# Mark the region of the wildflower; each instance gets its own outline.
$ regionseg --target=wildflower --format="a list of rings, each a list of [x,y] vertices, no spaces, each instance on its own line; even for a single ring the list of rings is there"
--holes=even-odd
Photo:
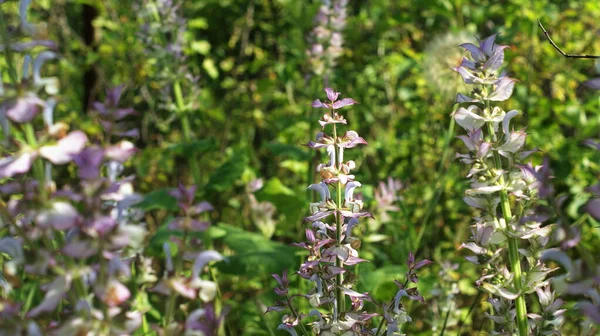
[[[477,44],[467,43],[460,45],[470,53],[471,58],[463,58],[461,65],[455,68],[466,84],[476,85],[469,96],[458,93],[456,103],[469,103],[468,108],[460,107],[452,114],[455,120],[468,134],[459,137],[470,152],[456,155],[460,160],[471,167],[467,176],[471,182],[471,188],[466,191],[465,203],[482,211],[471,229],[471,241],[461,246],[476,254],[466,258],[477,265],[487,265],[477,284],[492,295],[490,300],[495,312],[487,316],[497,324],[496,333],[511,333],[515,318],[520,336],[529,335],[530,327],[526,318],[535,319],[533,315],[528,315],[524,297],[526,293],[532,293],[547,285],[546,276],[552,271],[537,259],[547,248],[554,225],[543,226],[543,218],[532,215],[531,205],[540,197],[546,196],[545,182],[538,183],[534,179],[547,175],[547,169],[519,163],[531,153],[523,150],[527,135],[524,130],[513,131],[510,126],[511,120],[519,114],[515,110],[506,112],[491,103],[507,100],[512,94],[516,80],[508,77],[504,72],[497,74],[504,60],[504,51],[508,47],[495,44],[496,35],[492,35]],[[513,214],[509,194],[522,204],[520,213]],[[521,255],[527,256],[527,263],[521,263]],[[508,259],[506,263],[504,253],[508,248]],[[539,326],[543,322],[535,321],[531,325]],[[499,204],[502,216],[497,215]],[[517,310],[512,309],[513,301]],[[559,324],[550,324],[556,328]],[[508,271],[507,263],[512,271]],[[527,243],[520,246],[520,242]]]

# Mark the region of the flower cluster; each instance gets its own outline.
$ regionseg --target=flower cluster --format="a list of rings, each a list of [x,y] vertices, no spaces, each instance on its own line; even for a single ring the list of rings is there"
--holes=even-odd
[[[575,307],[581,311],[586,318],[583,322],[584,329],[588,329],[591,323],[600,324],[600,268],[592,253],[588,253],[587,248],[580,245],[581,235],[579,227],[564,222],[556,234],[561,242],[560,247],[546,251],[542,257],[543,260],[555,262],[561,266],[563,273],[552,276],[552,283],[557,292],[577,302]],[[588,188],[593,196],[584,206],[584,210],[596,220],[600,220],[600,183]],[[548,209],[548,213],[556,213],[560,219],[561,206],[564,202],[564,198],[557,198],[554,206]],[[585,144],[600,151],[600,145],[592,140],[587,140]],[[579,258],[573,258],[569,250],[576,248],[579,253]],[[544,183],[543,176],[538,176],[540,183]]]
[[[376,214],[379,220],[373,221],[378,224],[369,226],[372,231],[376,231],[381,225],[390,221],[389,212],[398,212],[400,208],[395,204],[402,199],[399,195],[399,191],[405,188],[401,181],[390,176],[386,182],[380,181],[374,193],[375,203],[377,211]]]
[[[156,2],[142,1],[139,5],[141,26],[138,36],[150,61],[151,83],[147,88],[152,96],[157,98],[162,108],[172,112],[178,109],[177,104],[172,97],[179,93],[174,92],[173,84],[184,79],[193,85],[184,86],[191,91],[190,95],[197,96],[197,84],[198,78],[192,75],[188,65],[185,46],[188,22],[183,15],[183,0],[160,0]],[[160,90],[159,94],[153,94],[156,89]]]
[[[385,321],[387,323],[388,336],[399,330],[399,325],[410,320],[400,302],[402,297],[422,300],[415,288],[407,288],[409,282],[416,283],[417,279],[415,271],[431,262],[427,261],[415,262],[414,256],[410,255],[408,263],[409,270],[405,283],[396,282],[399,288],[398,294],[389,305],[379,305],[366,293],[355,291],[357,276],[353,274],[350,267],[368,261],[359,257],[358,250],[361,245],[361,239],[353,235],[353,230],[359,223],[359,218],[373,216],[363,210],[363,202],[354,195],[355,189],[361,186],[352,173],[356,166],[355,161],[344,161],[344,151],[367,143],[355,131],[349,130],[338,136],[338,125],[348,123],[337,110],[358,103],[350,98],[339,99],[340,93],[326,87],[327,100],[323,102],[317,99],[311,105],[316,108],[324,108],[328,110],[319,121],[323,130],[317,134],[315,141],[310,141],[306,146],[316,149],[325,149],[328,155],[329,161],[316,167],[322,181],[307,187],[320,195],[320,201],[309,204],[311,215],[304,219],[313,227],[305,230],[306,242],[292,244],[308,251],[308,257],[297,272],[299,276],[313,284],[308,294],[296,295],[289,295],[289,283],[286,273],[282,276],[274,275],[279,285],[275,290],[276,294],[285,298],[274,307],[270,307],[267,311],[280,311],[289,310],[292,315],[285,315],[280,327],[295,335],[297,326],[307,335],[303,320],[309,317],[312,321],[309,325],[314,333],[320,335],[377,335]],[[379,328],[373,329],[369,328],[370,320],[379,314],[365,311],[365,302],[370,302],[382,308],[383,314]],[[298,296],[306,298],[313,308],[307,315],[294,309],[291,300]],[[331,124],[333,129],[332,135],[325,134],[325,127]],[[335,193],[333,197],[329,186],[334,186]]]
[[[585,209],[593,218],[600,221],[600,182],[596,184],[588,188],[588,189],[593,195],[592,199],[587,202]],[[585,144],[599,151],[600,151],[600,143],[593,140],[586,140]]]
[[[309,38],[310,48],[307,52],[312,71],[318,76],[324,76],[328,79],[331,75],[330,71],[334,68],[336,61],[341,55],[343,51],[342,47],[343,41],[342,32],[346,23],[346,12],[347,0],[323,0],[321,5],[314,19],[314,27]]]
[[[201,274],[208,262],[223,259],[216,251],[200,251],[200,243],[187,234],[192,231],[204,231],[210,224],[202,218],[212,207],[206,202],[194,203],[195,189],[181,187],[171,193],[179,202],[180,214],[168,227],[184,236],[165,243],[165,276],[159,281],[153,260],[146,255],[147,232],[142,211],[136,205],[144,198],[133,190],[134,176],[123,176],[125,164],[137,151],[133,143],[120,139],[121,135],[136,137],[137,130],[126,125],[122,119],[135,113],[132,108],[119,108],[122,86],[107,91],[106,103],[94,103],[106,133],[101,141],[95,141],[79,130],[70,131],[71,125],[54,119],[53,111],[56,101],[52,96],[58,89],[57,79],[40,77],[42,65],[57,56],[49,51],[43,51],[33,58],[33,76],[30,76],[31,58],[25,55],[22,72],[15,71],[12,58],[7,58],[13,83],[0,85],[0,113],[5,143],[0,160],[0,229],[3,233],[0,243],[1,264],[0,277],[0,335],[76,335],[83,334],[112,335],[130,335],[141,329],[148,335],[150,326],[165,335],[179,332],[213,334],[222,319],[211,304],[217,292],[214,282],[202,278]],[[168,295],[165,320],[145,323],[146,313],[154,308],[150,305],[152,295]],[[183,316],[176,306],[179,295],[189,299],[188,308],[197,308],[184,315],[185,323],[176,321]],[[190,272],[183,269],[189,259],[194,262]],[[22,1],[21,10],[26,10],[29,1]],[[177,254],[173,256],[170,246],[177,246]],[[24,296],[28,299],[19,303],[13,300]],[[23,29],[32,24],[22,22]]]
[[[471,180],[471,188],[466,191],[465,203],[481,211],[471,229],[471,241],[461,246],[476,253],[466,259],[481,266],[484,272],[476,284],[493,296],[489,299],[495,313],[488,315],[495,323],[496,331],[505,334],[512,334],[516,325],[520,335],[546,334],[548,325],[541,327],[539,319],[533,314],[527,314],[524,295],[537,292],[543,309],[548,308],[558,315],[562,312],[551,300],[554,296],[549,292],[547,276],[551,271],[540,259],[549,246],[553,225],[542,225],[543,219],[533,213],[533,207],[539,197],[543,197],[546,191],[536,177],[547,172],[543,167],[534,167],[520,163],[535,151],[524,151],[526,136],[525,130],[513,130],[510,125],[511,120],[520,113],[514,110],[507,112],[493,103],[507,100],[512,94],[515,81],[504,73],[497,74],[504,60],[504,50],[508,47],[495,44],[496,34],[480,41],[478,45],[468,43],[460,45],[470,53],[471,58],[464,58],[459,66],[454,69],[461,75],[465,83],[476,86],[469,95],[457,94],[457,103],[468,103],[467,107],[459,107],[453,114],[453,118],[468,133],[459,137],[469,151],[456,157],[470,167],[467,177]],[[556,329],[563,319],[556,315],[556,320],[551,326]],[[545,333],[538,333],[542,328]]]
[[[246,189],[246,197],[248,201],[250,209],[250,217],[255,226],[256,226],[265,237],[270,238],[275,233],[276,225],[276,219],[274,218],[276,209],[275,205],[267,201],[258,201],[254,193],[263,187],[263,179],[256,179],[247,184]]]

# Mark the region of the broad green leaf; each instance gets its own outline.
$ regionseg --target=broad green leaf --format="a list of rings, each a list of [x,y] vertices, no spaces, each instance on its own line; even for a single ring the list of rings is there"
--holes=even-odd
[[[241,177],[247,165],[247,157],[243,151],[236,151],[229,160],[217,168],[215,172],[210,176],[209,182],[206,186],[206,189],[221,192],[230,189]]]
[[[139,203],[138,207],[145,212],[158,209],[169,210],[175,211],[179,209],[176,199],[169,194],[169,189],[159,189],[146,195],[143,201]]]
[[[191,153],[195,154],[204,153],[217,148],[215,138],[208,138],[204,139],[196,140],[191,142],[174,144],[169,146],[164,150],[171,154],[182,155],[186,156],[191,154]]]
[[[263,147],[270,151],[274,155],[283,159],[294,159],[300,161],[304,161],[308,160],[309,156],[308,152],[300,147],[301,146],[287,144],[277,143],[266,143]]]
[[[217,264],[218,269],[223,273],[250,276],[257,276],[266,277],[273,273],[281,273],[284,269],[288,269],[294,267],[296,263],[295,252],[295,248],[267,239],[260,234],[246,231],[227,224],[219,224],[219,228],[224,230],[226,234],[223,241],[235,254],[227,257],[225,262]]]
[[[259,201],[267,201],[273,203],[276,207],[279,213],[286,215],[290,221],[299,220],[303,214],[307,214],[307,205],[305,201],[305,193],[301,193],[300,195],[283,184],[278,178],[274,177],[267,182],[264,187],[255,194]]]

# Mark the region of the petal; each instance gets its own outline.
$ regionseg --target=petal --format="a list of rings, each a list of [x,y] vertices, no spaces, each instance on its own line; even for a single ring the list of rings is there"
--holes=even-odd
[[[505,140],[509,141],[508,140],[510,136],[510,132],[509,128],[510,120],[517,115],[518,115],[518,111],[514,110],[512,110],[507,113],[506,114],[502,122],[502,124],[503,132],[505,136]]]
[[[30,318],[35,317],[44,312],[51,312],[55,310],[63,295],[66,294],[69,289],[70,285],[70,277],[66,276],[59,276],[48,286],[48,290],[45,295],[43,301],[39,305],[32,309],[27,313],[27,317]]]
[[[140,136],[139,129],[135,128],[125,131],[119,132],[115,132],[114,135],[116,136],[123,137],[127,137],[135,139],[139,139]]]
[[[496,47],[493,54],[482,66],[483,70],[492,71],[497,70],[502,64],[504,60],[504,49],[508,48],[508,46],[496,46]]]
[[[80,259],[84,259],[92,256],[97,253],[97,247],[93,246],[87,241],[73,241],[66,244],[61,250],[61,252],[70,257]]]
[[[321,212],[317,212],[310,216],[304,218],[304,221],[308,221],[312,222],[323,219],[333,214],[333,211],[325,211]]]
[[[579,309],[581,309],[587,317],[597,324],[600,324],[600,306],[586,301],[587,302],[582,302],[578,304]]]
[[[119,104],[122,93],[125,86],[126,85],[122,84],[120,85],[106,90],[106,96],[108,104],[109,104],[114,107],[118,105]]]
[[[485,55],[481,49],[477,46],[471,43],[465,43],[460,45],[460,47],[462,47],[471,53],[471,55],[475,61],[482,63],[486,60]]]
[[[474,106],[470,106],[469,109],[464,109],[466,108],[461,107],[456,111],[454,113],[454,118],[458,124],[466,130],[469,131],[481,128],[485,123],[485,118],[473,112],[474,111],[481,111],[478,107]]]
[[[508,99],[512,95],[514,87],[516,80],[512,78],[508,77],[503,77],[496,82],[494,91],[487,97],[488,100],[497,101],[504,101]]]
[[[587,202],[584,209],[596,220],[600,220],[600,199],[596,198],[591,200]]]
[[[124,140],[115,145],[107,147],[105,150],[105,154],[107,158],[123,163],[129,159],[137,150],[133,144],[133,143]]]
[[[503,145],[498,148],[498,151],[505,152],[515,153],[521,149],[522,149],[525,143],[526,139],[526,133],[522,131],[516,132],[511,132],[509,138]]]
[[[312,107],[317,108],[330,108],[330,105],[326,103],[322,103],[319,99],[317,99],[312,102]]]
[[[340,92],[336,92],[332,89],[330,88],[326,88],[324,89],[326,93],[329,100],[333,102],[337,100],[339,96]]]
[[[207,250],[209,251],[204,251],[198,254],[193,265],[192,276],[194,279],[199,278],[201,272],[206,265],[210,262],[215,261],[219,261],[223,260],[223,256],[218,252],[211,250]]]
[[[480,47],[482,51],[486,56],[491,57],[494,50],[495,40],[497,36],[497,34],[493,34],[482,41],[480,43]]]
[[[280,324],[277,329],[279,330],[283,330],[287,331],[290,335],[291,336],[298,336],[298,335],[294,328],[290,326],[284,324]]]
[[[114,278],[111,278],[108,282],[101,298],[103,302],[104,302],[110,307],[115,307],[120,305],[126,301],[131,295],[129,289],[124,285]]]
[[[350,98],[344,98],[344,99],[337,101],[333,103],[333,108],[335,109],[339,109],[343,107],[352,105],[357,104],[359,103]]]
[[[205,302],[209,302],[213,300],[216,296],[217,292],[217,286],[214,282],[206,280],[202,280],[198,279],[198,281],[194,281],[191,285],[195,288],[199,288],[199,292],[198,294],[201,300]]]
[[[465,193],[468,195],[475,195],[473,194],[480,195],[488,195],[501,190],[503,189],[503,187],[498,185],[495,185],[491,186],[483,186],[472,189],[468,189]]]
[[[49,228],[51,227],[57,230],[66,230],[75,227],[80,221],[80,216],[76,209],[68,202],[60,201],[54,201],[50,208],[41,210],[36,216],[35,220],[38,225],[43,228]]]
[[[429,260],[425,259],[414,264],[413,269],[417,270],[427,265],[432,264],[433,264],[433,262]]]
[[[321,200],[321,202],[324,202],[328,200],[329,196],[329,189],[327,185],[321,182],[322,183],[316,184],[311,184],[307,189],[315,191],[319,193]]]
[[[30,152],[24,152],[13,156],[0,159],[0,179],[12,177],[18,174],[22,174],[28,172],[30,169],[36,156],[36,153]]]
[[[352,182],[347,183],[345,189],[345,198],[346,202],[350,202],[354,200],[353,194],[355,189],[355,188],[360,187],[362,186],[360,182],[356,181],[352,181]]]
[[[116,120],[120,120],[130,115],[137,115],[137,112],[132,108],[124,108],[122,109],[116,109],[114,113],[113,114],[113,119]]]
[[[460,65],[461,66],[465,67],[471,70],[477,70],[477,64],[476,62],[463,57],[462,61]]]
[[[45,102],[37,97],[35,96],[29,96],[25,97],[20,97],[10,102],[6,106],[6,111],[5,113],[8,119],[9,119],[16,123],[24,123],[29,122],[38,114],[39,110],[39,106],[44,106]]]
[[[34,85],[38,86],[45,86],[48,94],[53,95],[57,93],[58,89],[54,82],[56,81],[56,79],[50,78],[41,78],[41,69],[45,62],[49,60],[57,58],[57,54],[53,52],[49,51],[44,51],[39,53],[35,59],[33,65],[33,77]]]
[[[79,168],[78,174],[80,178],[86,180],[90,180],[98,178],[100,174],[100,167],[105,155],[103,149],[97,146],[92,146],[86,148],[80,153],[73,158],[73,159]]]
[[[472,98],[462,94],[463,93],[458,93],[455,100],[457,103],[474,102],[480,102],[480,100]]]
[[[214,207],[209,203],[205,201],[204,201],[195,205],[191,208],[190,209],[190,213],[194,215],[195,215],[208,211],[213,211],[214,209]]]
[[[488,250],[472,242],[466,244],[462,244],[460,248],[466,248],[470,250],[476,254],[483,254],[487,253]]]
[[[460,67],[453,68],[453,70],[459,73],[463,79],[463,81],[467,84],[481,84],[482,80],[481,79],[477,77],[466,68],[462,66],[458,66]]]
[[[170,282],[171,289],[178,293],[180,295],[189,299],[195,299],[196,297],[196,290],[192,288],[186,283],[181,279],[172,279]]]
[[[593,89],[600,90],[600,77],[598,78],[597,78],[585,81],[582,85]]]
[[[73,160],[75,156],[79,155],[83,150],[88,140],[86,135],[81,131],[74,131],[58,141],[56,145],[44,146],[40,149],[40,155],[54,164],[64,164]]]

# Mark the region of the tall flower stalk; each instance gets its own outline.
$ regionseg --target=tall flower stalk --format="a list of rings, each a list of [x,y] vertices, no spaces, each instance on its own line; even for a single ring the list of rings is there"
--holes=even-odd
[[[193,122],[190,118],[190,111],[197,107],[192,98],[199,95],[198,77],[194,76],[187,64],[188,59],[185,50],[187,27],[187,21],[183,14],[183,8],[184,2],[179,0],[143,0],[138,4],[142,10],[143,24],[139,34],[147,54],[154,60],[152,72],[154,85],[146,87],[150,94],[147,96],[156,97],[159,102],[159,107],[163,108],[169,112],[174,112],[179,117],[184,141],[189,144],[194,141]],[[187,156],[190,173],[196,186],[201,184],[200,166],[197,156],[193,154]],[[172,113],[168,113],[169,117],[160,123],[165,124],[170,123]],[[156,87],[160,88],[160,92],[155,91]]]
[[[468,95],[458,93],[456,103],[468,105],[453,112],[454,119],[468,133],[459,137],[468,149],[469,153],[456,155],[460,160],[471,167],[467,176],[471,182],[471,189],[466,191],[465,203],[482,211],[472,228],[472,241],[462,246],[477,254],[467,259],[483,267],[483,273],[477,284],[492,295],[490,299],[494,312],[488,316],[495,322],[497,331],[509,334],[513,332],[515,317],[518,334],[522,336],[529,335],[528,316],[525,295],[547,286],[546,275],[551,271],[539,259],[548,244],[553,225],[543,226],[537,217],[531,215],[531,206],[535,204],[539,191],[539,185],[531,172],[536,170],[521,163],[534,151],[523,151],[527,135],[524,130],[515,131],[510,128],[510,120],[519,114],[516,110],[506,112],[497,104],[511,97],[516,80],[498,72],[504,60],[504,50],[508,47],[495,44],[496,34],[476,44],[467,43],[460,45],[470,53],[471,58],[463,58],[462,63],[454,69],[461,75],[465,83],[476,87]],[[516,317],[513,311],[513,302],[516,309]]]
[[[411,253],[407,262],[409,270],[403,283],[397,280],[398,292],[390,304],[378,304],[368,294],[356,291],[357,276],[353,273],[351,267],[368,260],[360,258],[357,250],[361,245],[360,238],[353,236],[353,228],[359,225],[359,219],[363,217],[372,217],[371,213],[363,211],[363,202],[354,196],[354,190],[362,185],[351,172],[357,167],[353,160],[344,161],[344,151],[360,145],[367,145],[366,141],[353,130],[348,130],[343,133],[337,127],[348,123],[338,110],[358,103],[350,98],[339,99],[340,93],[326,87],[327,100],[323,102],[318,99],[312,103],[312,107],[327,109],[319,121],[323,131],[317,133],[316,140],[308,142],[307,146],[314,149],[325,149],[329,158],[328,162],[318,165],[317,170],[321,179],[319,183],[312,184],[307,188],[315,191],[320,195],[320,200],[310,204],[311,215],[304,220],[311,223],[312,228],[305,231],[307,242],[292,244],[308,251],[308,257],[296,273],[313,284],[312,289],[306,294],[290,295],[288,275],[273,275],[278,284],[275,293],[284,298],[267,311],[289,311],[291,315],[285,315],[279,329],[287,330],[291,335],[297,335],[296,326],[305,336],[309,333],[303,322],[305,318],[317,319],[309,323],[313,333],[319,335],[379,335],[381,331],[391,335],[400,330],[400,324],[411,321],[401,303],[403,297],[423,301],[415,286],[410,288],[408,284],[417,282],[416,270],[430,263],[426,260],[417,262]],[[292,300],[297,297],[307,298],[312,308],[307,315],[295,309]],[[365,311],[365,302],[370,302],[380,309],[382,313]],[[374,316],[381,316],[380,324],[372,329],[368,325]],[[332,135],[325,134],[325,128],[331,124]]]
[[[336,60],[340,57],[343,51],[343,30],[346,24],[346,9],[348,2],[347,0],[322,0],[318,11],[314,18],[314,26],[309,36],[310,49],[306,51],[313,73],[318,76],[322,76],[326,84],[328,83],[336,64]]]

